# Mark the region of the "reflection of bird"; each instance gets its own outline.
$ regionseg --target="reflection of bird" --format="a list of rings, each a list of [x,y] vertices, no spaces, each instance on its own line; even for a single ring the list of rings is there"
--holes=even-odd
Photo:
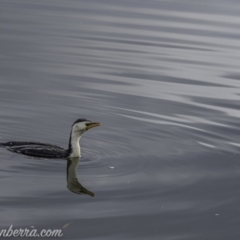
[[[50,158],[67,158],[80,157],[81,155],[81,151],[79,141],[83,133],[91,128],[98,126],[100,126],[100,122],[93,122],[89,120],[85,119],[77,119],[73,124],[71,130],[69,141],[69,145],[68,149],[65,149],[61,147],[49,144],[33,142],[17,142],[15,141],[3,143],[0,145],[6,146],[8,150],[18,153],[26,155],[35,157]]]
[[[84,193],[82,194],[87,194],[93,197],[94,197],[94,193],[93,193],[82,186],[80,182],[78,181],[77,174],[77,169],[79,162],[79,158],[77,157],[69,159],[68,158],[67,167],[67,188],[72,192],[79,194]]]

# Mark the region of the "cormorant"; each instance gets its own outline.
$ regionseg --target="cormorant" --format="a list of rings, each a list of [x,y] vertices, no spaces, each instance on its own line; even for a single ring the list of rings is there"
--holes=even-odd
[[[44,158],[71,158],[80,157],[81,155],[81,150],[80,146],[79,141],[83,133],[92,128],[97,126],[101,126],[99,122],[93,122],[89,120],[81,118],[75,121],[72,126],[69,141],[68,149],[65,149],[61,147],[49,144],[44,143],[32,142],[20,142],[14,141],[3,143],[0,145],[4,146],[10,151],[30,156]]]

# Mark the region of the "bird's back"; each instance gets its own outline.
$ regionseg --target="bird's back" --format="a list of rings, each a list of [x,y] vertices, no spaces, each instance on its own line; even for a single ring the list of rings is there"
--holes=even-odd
[[[29,156],[35,157],[46,158],[63,158],[67,157],[67,150],[61,147],[45,143],[31,142],[21,142],[14,141],[10,142],[2,143],[1,145],[6,147],[9,151],[22,154]]]

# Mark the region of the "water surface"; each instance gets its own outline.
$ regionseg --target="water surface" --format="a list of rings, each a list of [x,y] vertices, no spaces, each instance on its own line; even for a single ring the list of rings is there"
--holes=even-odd
[[[74,194],[66,188],[66,160],[41,160],[15,154],[0,147],[1,172],[0,193],[1,211],[0,228],[33,226],[39,229],[61,228],[70,223],[64,230],[64,239],[146,239],[237,240],[240,236],[239,184],[240,178],[239,154],[240,150],[240,74],[239,70],[240,42],[240,4],[236,1],[138,1],[82,1],[72,0],[66,1],[0,0],[0,141],[38,141],[67,146],[71,124],[78,118],[88,118],[102,123],[102,127],[94,129],[84,134],[81,143],[83,153],[77,170],[78,178],[82,185],[94,193],[95,197]]]

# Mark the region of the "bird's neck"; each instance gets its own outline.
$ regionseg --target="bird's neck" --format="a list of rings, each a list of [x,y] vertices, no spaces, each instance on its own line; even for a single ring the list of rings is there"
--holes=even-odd
[[[77,134],[73,132],[71,132],[69,140],[69,149],[68,147],[69,156],[67,156],[71,158],[76,157],[81,157],[81,150],[79,140],[80,142],[81,135]]]

